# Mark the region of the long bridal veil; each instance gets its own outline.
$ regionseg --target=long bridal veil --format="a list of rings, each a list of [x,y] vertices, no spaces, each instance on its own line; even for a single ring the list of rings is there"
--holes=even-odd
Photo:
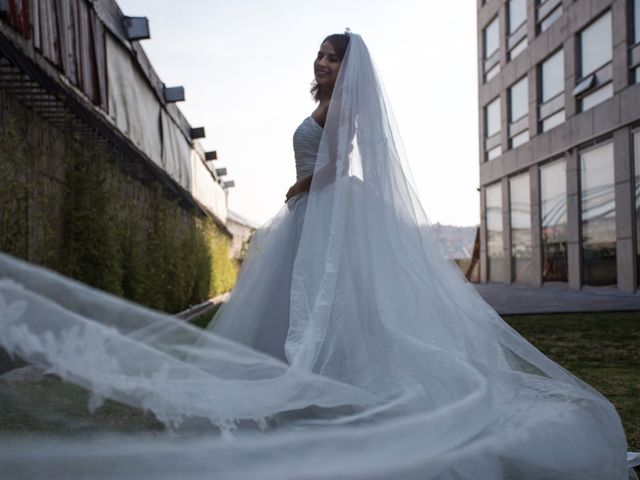
[[[416,194],[397,129],[362,37],[351,33],[323,133],[310,192],[290,201],[253,239],[234,292],[206,331],[109,295],[5,255],[0,256],[0,345],[12,354],[46,368],[60,380],[44,379],[38,386],[0,384],[0,405],[15,412],[15,423],[2,428],[0,470],[15,478],[86,478],[229,478],[612,479],[628,479],[625,436],[616,410],[603,396],[542,354],[508,326],[444,257]],[[285,312],[287,326],[282,336],[284,359],[272,356],[220,335],[215,324],[269,325]],[[278,258],[292,259],[280,306],[269,305],[270,278],[280,279]],[[88,415],[70,408],[70,395],[83,395],[86,390]],[[104,411],[121,411],[116,420]],[[286,241],[295,232],[295,242]]]

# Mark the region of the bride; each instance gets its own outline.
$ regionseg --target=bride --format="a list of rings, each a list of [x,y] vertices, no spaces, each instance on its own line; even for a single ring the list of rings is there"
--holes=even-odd
[[[173,318],[111,296],[5,255],[0,255],[0,344],[8,351],[55,374],[65,382],[50,382],[47,394],[34,397],[31,390],[13,389],[4,404],[55,428],[38,436],[3,431],[0,468],[11,477],[40,478],[46,469],[48,478],[258,478],[583,479],[622,480],[634,475],[626,460],[626,439],[618,415],[605,397],[546,357],[508,326],[453,266],[445,260],[415,190],[389,106],[362,37],[349,33],[327,36],[314,61],[316,110],[300,124],[294,135],[297,182],[288,190],[286,204],[253,238],[234,291],[205,332]],[[98,420],[105,398],[148,411],[165,426],[161,433],[105,425]],[[97,420],[91,423],[64,412],[67,381],[90,390],[89,408]]]

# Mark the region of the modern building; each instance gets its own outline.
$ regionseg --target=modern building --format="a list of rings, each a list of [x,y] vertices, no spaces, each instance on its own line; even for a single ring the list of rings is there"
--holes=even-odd
[[[585,286],[613,287],[626,292],[637,292],[640,281],[640,57],[640,0],[477,0],[479,87],[481,229],[480,256],[482,282],[519,283],[537,286],[559,282],[577,290]]]

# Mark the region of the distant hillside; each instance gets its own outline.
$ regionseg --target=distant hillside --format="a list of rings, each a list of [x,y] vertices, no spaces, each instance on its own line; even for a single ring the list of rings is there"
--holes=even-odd
[[[444,253],[446,258],[455,259],[470,258],[472,253],[477,226],[463,226],[445,225],[438,223],[433,224],[434,231],[440,240],[445,251]]]

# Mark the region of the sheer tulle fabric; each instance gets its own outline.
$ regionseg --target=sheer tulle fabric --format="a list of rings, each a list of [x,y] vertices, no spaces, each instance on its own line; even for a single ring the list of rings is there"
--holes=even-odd
[[[6,349],[92,392],[89,406],[98,416],[102,399],[109,398],[152,412],[167,428],[163,433],[121,432],[97,421],[86,426],[55,412],[65,400],[52,393],[41,403],[12,392],[7,402],[61,427],[59,435],[25,436],[5,433],[0,469],[25,478],[39,478],[45,468],[51,478],[209,478],[216,475],[225,478],[615,479],[628,479],[625,438],[617,412],[604,397],[538,351],[501,320],[457,270],[445,260],[416,194],[390,111],[363,40],[353,33],[333,96],[317,159],[311,190],[292,199],[255,235],[230,301],[221,308],[206,332],[173,318],[118,299],[4,255],[0,259],[0,343]]]

